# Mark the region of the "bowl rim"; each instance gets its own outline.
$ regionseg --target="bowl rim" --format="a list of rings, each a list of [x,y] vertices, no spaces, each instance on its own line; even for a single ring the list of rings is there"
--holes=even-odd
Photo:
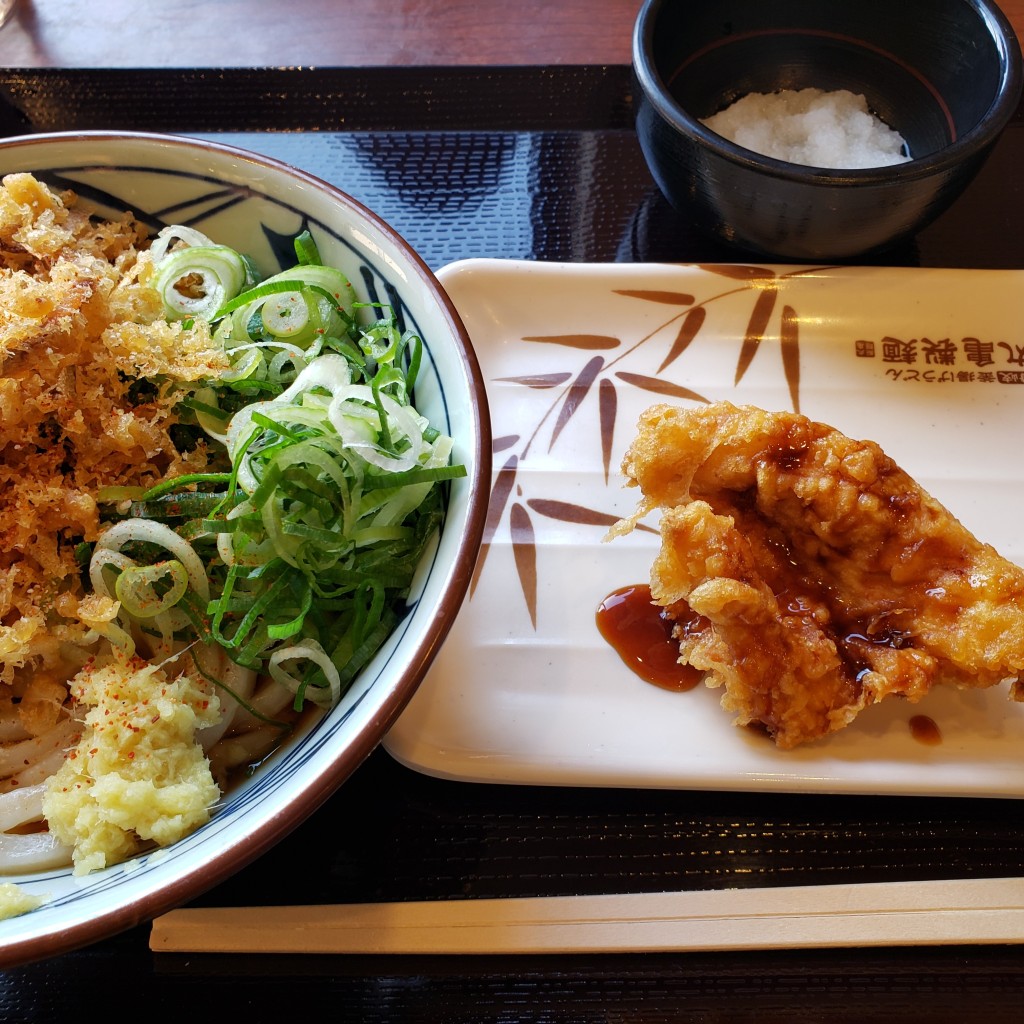
[[[811,183],[822,186],[861,187],[929,177],[959,163],[982,156],[993,143],[1016,111],[1024,88],[1024,62],[1019,41],[1009,20],[997,5],[989,0],[962,0],[975,11],[986,26],[999,54],[1000,63],[998,91],[991,105],[976,125],[942,149],[921,158],[914,158],[894,165],[864,168],[830,168],[799,164],[758,153],[732,142],[705,126],[674,99],[656,66],[653,53],[653,35],[656,16],[671,0],[644,0],[634,23],[632,42],[632,71],[641,95],[677,133],[694,139],[718,157],[754,172],[766,172],[777,178],[797,183]]]
[[[72,951],[141,924],[209,890],[258,858],[313,814],[371,754],[411,698],[447,636],[468,591],[486,524],[491,478],[491,428],[484,377],[466,326],[443,286],[418,252],[382,217],[329,181],[280,160],[224,142],[153,132],[91,130],[26,134],[0,139],[0,176],[6,175],[4,152],[34,146],[148,144],[199,154],[212,152],[243,167],[263,168],[321,192],[344,209],[369,223],[386,241],[404,254],[418,283],[437,301],[439,312],[456,342],[460,366],[473,396],[468,413],[473,433],[472,457],[465,485],[465,527],[457,539],[445,589],[413,658],[400,673],[368,723],[316,781],[242,842],[234,843],[196,869],[171,878],[147,895],[63,928],[55,928],[20,941],[0,942],[0,967],[5,969]],[[16,875],[1,880],[17,882]]]

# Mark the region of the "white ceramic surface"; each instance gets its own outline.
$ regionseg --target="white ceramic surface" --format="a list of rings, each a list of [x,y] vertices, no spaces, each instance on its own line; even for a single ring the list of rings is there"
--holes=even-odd
[[[900,794],[1024,795],[1024,706],[1009,703],[1006,691],[934,691],[919,705],[891,700],[866,711],[846,730],[794,751],[778,751],[767,739],[732,725],[713,689],[674,694],[645,683],[626,668],[596,630],[595,611],[614,589],[647,580],[658,537],[644,532],[605,544],[602,519],[631,511],[638,492],[624,489],[618,466],[640,411],[657,401],[723,400],[800,411],[856,437],[874,439],[980,537],[1024,565],[1022,429],[1024,425],[1024,272],[850,268],[567,265],[471,260],[444,267],[438,275],[464,318],[486,377],[492,416],[495,490],[476,584],[428,677],[384,742],[395,758],[426,773],[455,779],[517,783]],[[943,742],[931,747],[912,737],[908,722],[913,714],[927,714],[940,728]],[[781,337],[798,340],[798,372],[784,370]],[[758,345],[748,367],[740,369],[745,338]],[[535,559],[535,622],[530,607],[531,557]]]
[[[433,423],[456,439],[454,459],[467,465],[467,478],[453,482],[446,523],[399,628],[326,718],[278,752],[252,779],[230,792],[207,825],[172,847],[82,878],[65,871],[9,878],[47,900],[42,907],[22,917],[0,922],[0,967],[72,948],[150,918],[208,888],[272,845],[323,802],[373,748],[414,689],[443,638],[466,587],[479,541],[489,468],[486,412],[477,398],[481,388],[477,366],[458,317],[430,271],[398,235],[370,211],[325,183],[274,161],[226,147],[167,137],[94,133],[6,140],[0,146],[0,175],[26,169],[53,186],[71,188],[109,213],[130,209],[156,229],[164,223],[188,224],[252,256],[266,274],[295,262],[291,241],[302,228],[310,228],[324,262],[347,273],[360,298],[389,302],[426,344],[416,395],[417,406]]]

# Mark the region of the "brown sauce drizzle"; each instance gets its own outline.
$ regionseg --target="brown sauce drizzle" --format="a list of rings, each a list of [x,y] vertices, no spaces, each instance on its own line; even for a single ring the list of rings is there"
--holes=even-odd
[[[909,726],[911,734],[915,740],[925,745],[934,746],[942,743],[942,735],[937,723],[929,717],[924,715],[914,715],[909,720]]]
[[[672,635],[673,623],[652,600],[648,584],[637,584],[620,588],[607,596],[598,607],[596,621],[600,633],[630,669],[647,682],[668,690],[685,691],[693,689],[702,679],[703,673],[689,666],[679,664],[679,645]]]
[[[675,623],[653,602],[649,584],[636,584],[616,589],[600,603],[595,617],[599,632],[630,669],[645,681],[662,688],[679,692],[690,691],[702,680],[703,672],[679,663],[679,644],[672,634]],[[908,722],[910,733],[917,742],[929,746],[939,746],[943,740],[940,727],[927,715],[913,715]],[[846,642],[881,643],[898,649],[904,645],[905,638],[894,632],[868,632],[847,634]],[[784,595],[780,602],[791,614],[808,612],[800,596]],[[681,624],[683,629],[700,629],[705,622],[694,615],[694,621]],[[751,723],[752,730],[764,735],[764,727],[759,723]]]

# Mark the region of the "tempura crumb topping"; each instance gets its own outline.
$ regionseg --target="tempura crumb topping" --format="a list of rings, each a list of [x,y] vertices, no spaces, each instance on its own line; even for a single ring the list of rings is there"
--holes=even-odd
[[[99,534],[97,494],[102,487],[149,486],[171,474],[206,469],[209,455],[203,442],[181,452],[173,441],[175,389],[219,373],[228,363],[205,322],[168,323],[152,282],[152,266],[145,249],[146,229],[129,213],[115,219],[96,219],[73,192],[54,192],[30,174],[8,174],[0,185],[0,682],[11,684],[19,667],[51,663],[81,591],[75,547]]]

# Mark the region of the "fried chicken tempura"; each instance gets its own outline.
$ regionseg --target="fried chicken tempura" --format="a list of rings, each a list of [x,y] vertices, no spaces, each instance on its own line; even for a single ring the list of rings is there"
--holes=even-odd
[[[662,507],[662,545],[651,571],[652,596],[675,622],[682,662],[705,672],[707,685],[724,688],[722,703],[741,725],[760,723],[782,748],[791,748],[844,727],[863,709],[891,694],[918,701],[937,683],[982,688],[1009,681],[1013,698],[1024,701],[1024,572],[974,536],[871,441],[853,441],[836,430],[796,414],[719,403],[691,409],[655,406],[642,415],[637,437],[623,459],[623,472],[644,494],[636,512],[613,529],[612,535],[626,533],[648,512]]]

